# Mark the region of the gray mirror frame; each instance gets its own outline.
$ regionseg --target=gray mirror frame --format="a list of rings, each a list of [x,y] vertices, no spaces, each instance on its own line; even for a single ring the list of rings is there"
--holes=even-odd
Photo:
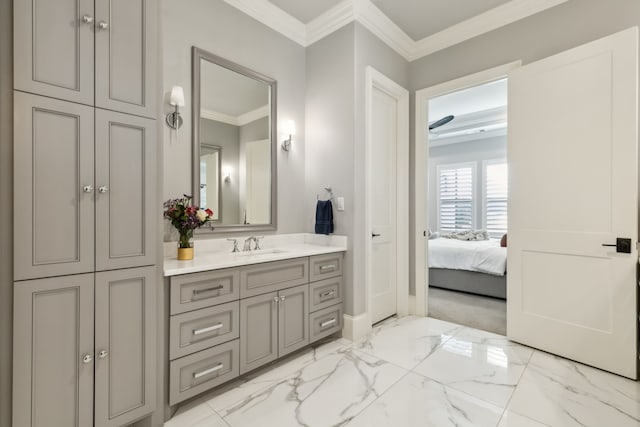
[[[199,191],[200,187],[200,119],[201,104],[200,93],[200,66],[201,60],[206,60],[255,80],[262,81],[270,87],[270,124],[271,158],[271,222],[267,224],[244,224],[222,225],[217,222],[210,223],[195,231],[207,233],[225,233],[276,230],[277,226],[277,102],[277,84],[276,80],[197,47],[192,46],[192,79],[191,83],[192,105],[192,184],[193,204],[199,207],[200,197]],[[220,207],[223,202],[220,198]]]

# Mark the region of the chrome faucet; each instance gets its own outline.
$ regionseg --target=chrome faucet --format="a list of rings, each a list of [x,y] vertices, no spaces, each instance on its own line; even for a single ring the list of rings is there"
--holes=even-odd
[[[239,252],[238,246],[238,242],[237,239],[228,238],[227,240],[233,242],[233,248],[232,253]]]
[[[251,251],[251,242],[254,241],[255,243],[256,239],[254,236],[251,236],[247,238],[244,243],[243,251]]]

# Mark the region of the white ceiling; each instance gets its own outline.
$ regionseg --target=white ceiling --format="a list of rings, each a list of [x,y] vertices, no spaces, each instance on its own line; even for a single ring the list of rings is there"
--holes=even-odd
[[[503,107],[507,105],[507,80],[504,79],[496,81],[454,92],[429,100],[429,116],[430,122],[432,122],[449,115],[460,116],[467,114]]]
[[[343,0],[269,0],[273,4],[305,24],[316,18],[324,13],[332,7],[341,2]]]
[[[475,16],[508,2],[510,0],[371,0],[380,10],[415,41],[422,39]]]

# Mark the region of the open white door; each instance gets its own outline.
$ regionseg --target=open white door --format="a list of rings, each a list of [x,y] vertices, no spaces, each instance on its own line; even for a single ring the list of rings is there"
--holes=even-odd
[[[507,334],[510,339],[630,378],[636,378],[636,280],[638,224],[637,80],[638,31],[633,28],[525,66],[510,73],[508,111],[509,122],[508,155],[510,178],[507,298]],[[630,253],[616,252],[616,248],[602,244],[616,244],[616,238],[631,238]]]

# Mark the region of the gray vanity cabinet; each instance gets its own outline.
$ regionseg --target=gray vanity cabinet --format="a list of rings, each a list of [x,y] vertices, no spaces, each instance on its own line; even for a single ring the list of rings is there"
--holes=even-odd
[[[156,91],[157,7],[158,0],[95,0],[95,103],[97,107],[153,118],[156,114],[155,95]]]
[[[93,425],[94,333],[94,274],[85,274],[48,279],[32,280],[17,284],[14,288],[14,317],[13,424],[17,427],[42,427],[59,426],[84,427]]]
[[[147,117],[155,117],[156,43],[157,0],[23,0],[14,2],[14,89]]]
[[[305,346],[309,343],[309,301],[308,284],[240,300],[240,322],[241,326],[240,341],[240,374],[245,373]]]
[[[14,228],[14,279],[21,280],[94,271],[94,109],[83,105],[14,91]],[[20,4],[32,2],[15,2]]]
[[[94,104],[94,0],[21,0],[13,2],[14,10],[14,83],[15,89],[89,105]]]
[[[153,411],[156,404],[156,304],[155,267],[142,268],[23,281],[14,283],[14,333],[13,408],[14,426],[29,427],[71,426],[80,427],[112,427],[125,425]]]
[[[156,288],[154,267],[138,268],[96,273],[95,284],[95,427],[118,427],[129,423],[153,411],[156,404],[155,390],[156,386]]]
[[[309,285],[303,285],[279,291],[278,294],[279,299],[278,306],[278,341],[279,357],[299,349],[309,344]]]
[[[134,116],[89,107],[73,103],[15,91],[14,162],[14,224],[17,231],[14,237],[14,279],[22,280],[155,264],[155,224],[156,154],[155,121]]]
[[[266,294],[240,300],[240,323],[241,327],[240,338],[240,375],[272,361],[278,357],[278,305],[279,299],[277,291]]]
[[[156,189],[156,124],[154,120],[99,109],[95,109],[96,142],[95,151],[96,265],[98,271],[155,264],[156,217],[155,212],[158,208],[154,205]]]

